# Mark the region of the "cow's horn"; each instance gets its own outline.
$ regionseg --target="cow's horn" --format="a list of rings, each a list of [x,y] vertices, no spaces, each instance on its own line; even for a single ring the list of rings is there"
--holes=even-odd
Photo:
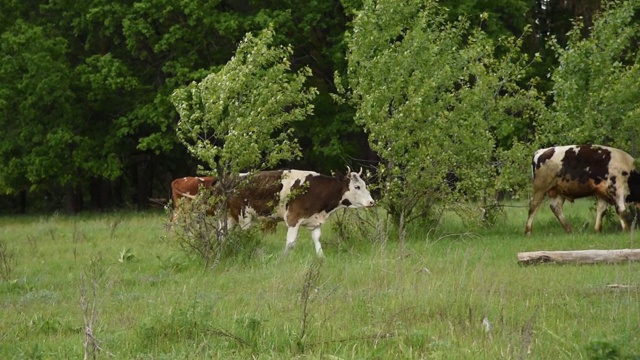
[[[363,170],[362,166],[359,172],[358,171],[358,176],[361,176],[363,171]]]
[[[349,176],[350,175],[352,171],[351,172],[350,166],[347,166],[347,175]]]

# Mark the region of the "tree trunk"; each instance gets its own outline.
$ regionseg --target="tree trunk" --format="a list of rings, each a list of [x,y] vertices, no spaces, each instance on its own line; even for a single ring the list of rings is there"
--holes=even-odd
[[[112,205],[111,185],[110,181],[105,179],[99,178],[95,178],[91,179],[89,187],[90,191],[90,195],[92,207],[96,209],[103,210],[109,209]]]
[[[77,185],[75,186],[68,184],[64,186],[65,196],[65,204],[67,213],[71,214],[75,214],[82,210],[84,205],[83,200],[83,195],[81,186]]]
[[[138,161],[136,165],[136,191],[135,202],[138,209],[144,209],[148,208],[149,204],[149,200],[148,200],[151,196],[151,182],[152,178],[151,169],[151,162],[149,158],[146,154],[138,155]]]
[[[525,252],[518,253],[517,257],[519,264],[528,265],[544,263],[565,264],[571,263],[576,264],[614,263],[632,261],[640,261],[640,249],[619,249],[617,250],[590,250],[568,251],[547,251]]]
[[[20,190],[17,195],[17,202],[16,206],[17,210],[17,213],[22,214],[26,214],[27,204],[27,191],[25,190]]]

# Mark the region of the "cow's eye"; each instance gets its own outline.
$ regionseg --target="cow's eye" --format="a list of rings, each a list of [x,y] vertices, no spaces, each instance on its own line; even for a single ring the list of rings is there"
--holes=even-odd
[[[355,188],[356,190],[360,190],[362,188],[358,185],[356,185]]]

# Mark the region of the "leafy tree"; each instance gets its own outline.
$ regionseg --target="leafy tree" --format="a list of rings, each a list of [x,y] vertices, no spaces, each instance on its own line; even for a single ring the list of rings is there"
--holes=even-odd
[[[122,135],[112,121],[119,116],[122,108],[133,105],[135,91],[140,90],[140,84],[123,63],[109,54],[89,57],[81,64],[75,67],[69,56],[69,42],[61,36],[51,36],[57,32],[47,27],[19,21],[2,34],[3,64],[0,68],[0,77],[6,85],[1,92],[3,119],[9,131],[5,132],[0,157],[5,159],[1,184],[5,193],[13,193],[27,189],[46,189],[51,191],[64,186],[68,210],[74,213],[83,207],[83,189],[93,179],[114,179],[122,174],[121,148],[124,143]]]
[[[192,83],[188,87],[175,91],[172,100],[180,116],[178,135],[191,154],[205,163],[214,174],[220,175],[274,166],[280,162],[295,157],[299,152],[295,139],[291,138],[292,130],[290,126],[292,122],[302,120],[312,113],[313,108],[310,104],[317,92],[314,88],[306,88],[305,82],[310,73],[308,67],[291,74],[289,58],[293,50],[289,47],[272,46],[274,31],[266,28],[257,38],[248,33],[238,47],[236,54],[220,71],[209,75],[199,83]]]
[[[512,190],[515,180],[522,182],[523,176],[507,172],[515,165],[506,162],[510,159],[526,164],[523,142],[527,133],[515,135],[516,131],[537,117],[544,108],[537,92],[532,86],[520,87],[526,69],[533,60],[520,53],[521,39],[505,37],[496,45],[481,30],[471,30],[467,21],[448,22],[447,11],[431,0],[420,5],[398,0],[365,1],[362,11],[355,18],[348,44],[348,79],[352,100],[356,107],[356,121],[365,127],[372,145],[383,160],[379,171],[384,183],[384,202],[399,222],[401,233],[404,224],[425,215],[436,216],[434,204],[441,210],[464,199],[476,200],[485,212],[494,205],[499,192]],[[448,173],[455,173],[459,183],[446,182]],[[504,55],[496,56],[498,46]],[[440,201],[454,198],[459,201]]]
[[[53,0],[45,2],[11,2],[0,17],[7,61],[1,65],[4,86],[2,97],[6,99],[7,127],[35,134],[24,141],[13,138],[4,146],[12,149],[0,154],[14,170],[4,173],[3,192],[14,193],[22,188],[56,190],[56,186],[65,185],[74,211],[81,206],[84,191],[94,188],[93,183],[102,184],[117,180],[121,184],[131,184],[135,189],[123,188],[113,194],[129,193],[136,196],[138,204],[143,207],[147,205],[154,176],[153,160],[174,156],[181,157],[180,161],[164,161],[162,166],[172,171],[172,164],[187,163],[185,148],[174,149],[178,142],[174,131],[177,115],[168,98],[173,89],[195,79],[201,78],[216,66],[228,60],[244,30],[243,16],[222,6],[220,1],[201,3],[177,0],[151,1],[114,1],[95,0],[80,2],[65,0]],[[33,102],[26,117],[18,111],[18,103]],[[12,28],[7,27],[12,15],[28,18]],[[30,80],[34,87],[27,90],[17,79]],[[41,161],[26,156],[38,153]],[[37,29],[48,36],[33,33],[30,28]],[[39,139],[45,136],[53,141],[45,142]],[[45,77],[60,79],[45,82]],[[44,84],[55,87],[52,92]],[[42,173],[26,175],[26,171]]]
[[[314,100],[314,113],[307,121],[294,123],[295,136],[300,140],[302,157],[289,165],[291,166],[309,168],[320,171],[329,171],[344,167],[349,158],[365,159],[370,158],[367,140],[361,126],[354,122],[353,108],[347,105],[336,105],[330,95],[336,91],[333,75],[334,71],[345,74],[346,69],[344,33],[350,20],[349,15],[345,13],[344,2],[339,0],[309,1],[286,0],[270,1],[251,1],[255,13],[255,21],[265,27],[271,23],[277,34],[275,41],[279,44],[293,44],[294,50],[291,60],[293,70],[307,65],[312,71],[312,76],[308,80],[310,85],[318,89],[318,95]]]
[[[207,168],[200,171],[216,175],[217,180],[210,194],[204,195],[211,198],[203,210],[213,207],[215,215],[214,225],[198,224],[199,228],[212,229],[220,228],[215,224],[224,224],[222,228],[215,231],[216,245],[221,245],[228,237],[228,231],[226,227],[227,205],[230,197],[238,186],[244,185],[237,178],[237,173],[272,167],[283,161],[299,156],[299,148],[292,134],[291,123],[304,119],[312,113],[313,107],[311,103],[317,92],[314,88],[308,88],[305,84],[311,72],[306,67],[292,73],[289,60],[293,48],[273,45],[275,32],[269,27],[255,37],[249,32],[239,45],[234,57],[218,72],[210,74],[200,82],[175,91],[172,100],[180,116],[178,127],[178,136],[192,155],[206,164]],[[209,230],[201,239],[196,239],[195,243],[211,243],[211,238]],[[223,245],[208,248],[223,249]],[[220,253],[211,255],[219,259]],[[188,220],[179,224],[190,224]]]
[[[440,0],[439,4],[449,9],[448,14],[450,20],[455,21],[462,17],[468,18],[472,25],[481,26],[482,30],[492,38],[497,39],[501,36],[520,36],[528,24],[528,15],[531,11],[532,4],[532,0],[500,0],[486,1],[466,0],[462,1],[458,0]]]
[[[559,65],[552,73],[554,102],[549,115],[540,120],[537,127],[538,142],[542,145],[584,143],[596,143],[629,149],[634,155],[638,154],[640,144],[638,122],[640,111],[640,68],[637,43],[640,38],[640,29],[635,19],[640,2],[636,1],[616,2],[605,5],[605,10],[600,16],[596,16],[589,37],[582,36],[583,28],[579,20],[575,22],[573,30],[569,32],[567,47],[560,46],[556,40],[552,44],[557,53]]]
[[[2,65],[0,69],[0,81],[4,84],[0,92],[0,125],[5,129],[0,135],[0,190],[7,193],[23,190],[30,187],[49,186],[52,181],[56,184],[75,186],[78,173],[84,171],[90,171],[86,152],[81,150],[91,146],[90,141],[77,129],[88,125],[80,120],[82,111],[75,106],[73,73],[65,57],[67,46],[66,41],[59,37],[49,36],[44,28],[17,20],[13,27],[4,32],[0,38],[0,50]]]

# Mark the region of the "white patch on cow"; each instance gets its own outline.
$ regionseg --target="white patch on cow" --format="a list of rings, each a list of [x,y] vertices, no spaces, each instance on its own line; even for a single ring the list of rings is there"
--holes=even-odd
[[[573,150],[577,155],[580,150],[579,146],[571,145],[567,145],[565,146],[559,146],[540,149],[535,152],[533,159],[533,163],[542,166],[542,164],[539,164],[539,160],[540,156],[550,149],[554,149],[553,155],[546,161],[552,163],[561,164],[568,150]],[[532,169],[533,176],[536,170]],[[594,148],[598,145],[593,145]]]
[[[285,224],[288,226],[294,226],[294,224],[287,224],[286,209],[286,203],[290,200],[291,190],[295,183],[299,180],[299,185],[304,186],[306,179],[309,175],[314,176],[319,176],[320,174],[316,172],[311,171],[291,170],[283,171],[281,182],[283,186],[280,192],[279,197],[280,201],[279,205],[276,210],[277,215],[285,220]]]
[[[320,226],[326,222],[328,218],[331,213],[328,213],[324,211],[321,212],[316,214],[308,218],[304,219],[301,220],[300,225],[304,226],[310,229],[312,229]]]
[[[238,224],[241,228],[242,229],[246,229],[250,227],[253,221],[253,219],[260,219],[260,218],[257,213],[253,208],[249,206],[245,206],[239,215],[238,220]]]
[[[300,181],[300,185],[305,183],[307,176],[311,175],[312,176],[319,176],[320,174],[316,172],[311,171],[291,170],[287,170],[283,172],[282,179],[283,188],[281,191],[281,197],[283,194],[288,195],[292,187],[296,181]]]

